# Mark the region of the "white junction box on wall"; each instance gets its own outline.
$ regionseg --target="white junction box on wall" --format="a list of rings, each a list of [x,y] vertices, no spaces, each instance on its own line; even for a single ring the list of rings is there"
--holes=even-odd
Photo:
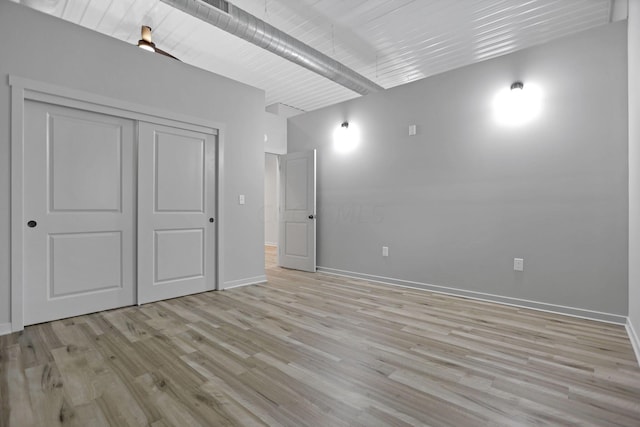
[[[514,266],[513,264],[514,271],[523,271],[524,263],[524,262],[523,258],[514,258]]]

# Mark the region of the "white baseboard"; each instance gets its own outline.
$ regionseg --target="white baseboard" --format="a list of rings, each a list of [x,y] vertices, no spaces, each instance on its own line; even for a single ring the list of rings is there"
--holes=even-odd
[[[513,306],[566,315],[593,320],[622,325],[626,324],[627,320],[626,316],[589,310],[534,301],[497,295],[479,292],[434,285],[429,284],[379,276],[336,269],[325,267],[318,267],[318,271],[330,274],[360,279],[390,285],[426,290],[432,292],[503,304]]]
[[[640,341],[639,337],[634,328],[629,318],[628,318],[625,326],[630,340],[635,353],[638,364],[640,365]]]
[[[264,283],[267,282],[266,274],[258,276],[242,279],[230,281],[225,282],[222,290],[225,290],[238,287],[252,285],[260,283]]]
[[[277,247],[278,246],[277,242],[273,243],[275,242],[265,242],[265,246]]]
[[[0,335],[6,335],[11,333],[12,332],[11,323],[0,323]]]

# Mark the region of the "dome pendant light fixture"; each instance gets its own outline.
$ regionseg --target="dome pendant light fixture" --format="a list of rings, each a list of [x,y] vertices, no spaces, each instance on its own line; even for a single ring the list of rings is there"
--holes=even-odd
[[[179,61],[179,59],[168,53],[156,47],[156,46],[151,40],[151,34],[152,30],[151,27],[143,25],[141,28],[141,39],[138,41],[137,46],[142,49],[160,54],[171,58]]]
[[[138,42],[137,46],[145,50],[152,52],[156,52],[155,44],[151,40],[151,31],[152,31],[151,27],[142,25],[141,30],[141,38]]]

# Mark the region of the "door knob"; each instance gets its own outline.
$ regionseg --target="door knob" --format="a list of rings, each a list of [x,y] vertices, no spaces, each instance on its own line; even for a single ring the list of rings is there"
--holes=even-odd
[[[313,219],[316,217],[313,215],[314,214],[308,216],[309,219]]]
[[[27,226],[31,228],[35,228],[37,226],[37,222],[33,220],[31,220],[27,222]]]
[[[216,220],[212,217],[210,219],[209,217],[209,222],[212,223]]]

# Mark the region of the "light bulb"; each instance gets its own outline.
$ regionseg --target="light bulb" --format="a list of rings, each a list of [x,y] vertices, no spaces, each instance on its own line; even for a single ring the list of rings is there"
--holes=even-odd
[[[359,145],[359,129],[351,123],[345,122],[335,129],[333,136],[335,150],[340,153],[347,153],[352,151]]]
[[[141,49],[146,50],[151,52],[155,52],[155,49],[151,46],[147,44],[142,43],[137,46],[141,48]]]
[[[500,91],[494,98],[493,103],[494,117],[499,124],[507,126],[516,126],[524,124],[534,119],[540,114],[542,106],[542,93],[540,89],[537,85],[529,83],[525,86],[516,81],[511,88],[506,88]]]

